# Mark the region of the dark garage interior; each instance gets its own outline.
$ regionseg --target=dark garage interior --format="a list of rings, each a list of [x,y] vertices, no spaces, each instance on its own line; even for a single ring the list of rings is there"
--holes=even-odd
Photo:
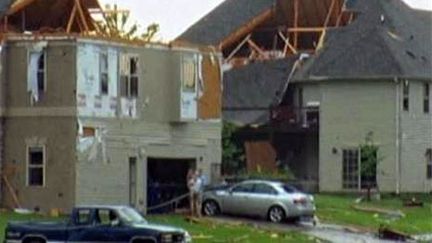
[[[187,193],[188,192],[186,182],[186,178],[189,168],[195,168],[196,163],[196,159],[178,159],[156,158],[149,158],[147,167],[148,171],[147,206],[150,208],[164,203]],[[149,210],[149,213],[163,213],[172,211],[179,208],[184,208],[188,206],[188,200],[187,198],[177,203],[175,203],[159,208],[153,210]]]

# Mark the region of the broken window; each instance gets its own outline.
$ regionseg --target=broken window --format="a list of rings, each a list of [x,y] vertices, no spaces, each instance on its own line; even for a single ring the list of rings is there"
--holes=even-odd
[[[427,149],[426,154],[427,173],[427,179],[432,179],[432,148],[428,148],[430,149]]]
[[[430,84],[428,83],[424,83],[424,92],[423,107],[424,113],[429,113],[430,111]]]
[[[95,137],[96,133],[96,129],[93,127],[83,127],[83,137]]]
[[[28,72],[28,90],[31,94],[32,101],[39,101],[40,95],[46,91],[46,53],[45,49],[40,51],[29,51]]]
[[[109,91],[108,80],[109,79],[108,74],[108,57],[107,53],[100,53],[99,59],[100,61],[100,91],[101,95],[108,95]]]
[[[403,110],[405,111],[409,111],[409,83],[406,79],[403,83]]]
[[[182,91],[185,92],[195,93],[196,91],[197,75],[197,67],[196,63],[195,58],[184,57],[182,64]]]
[[[125,97],[133,98],[138,97],[139,91],[139,60],[137,56],[131,56],[125,55],[122,56],[120,65],[121,65],[120,88],[120,96]]]
[[[346,189],[357,189],[359,186],[359,153],[358,149],[344,149],[342,154],[343,168],[342,176],[343,178],[343,188]]]
[[[45,182],[44,173],[44,168],[45,160],[44,149],[41,145],[36,147],[29,147],[28,150],[28,171],[27,176],[28,174],[27,183],[28,181],[28,186],[44,186],[44,180]]]

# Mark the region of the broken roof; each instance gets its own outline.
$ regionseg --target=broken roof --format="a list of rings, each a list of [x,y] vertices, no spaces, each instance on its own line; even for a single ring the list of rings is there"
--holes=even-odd
[[[400,0],[379,0],[355,1],[351,0],[349,5],[358,15],[351,25],[333,29],[327,31],[323,46],[296,74],[295,80],[305,80],[365,78],[401,77],[425,79],[432,79],[432,12],[412,9]]]
[[[269,108],[277,98],[279,93],[283,88],[297,58],[298,57],[294,56],[289,58],[254,63],[238,68],[232,69],[224,73],[223,114],[225,120],[238,124],[263,124],[267,122],[269,118]]]
[[[0,18],[4,16],[4,15],[8,10],[12,2],[12,0],[0,0]]]
[[[275,3],[275,0],[226,0],[196,23],[189,28],[176,39],[178,40],[205,45],[217,45],[224,40],[224,39],[237,30],[265,11],[273,7]]]

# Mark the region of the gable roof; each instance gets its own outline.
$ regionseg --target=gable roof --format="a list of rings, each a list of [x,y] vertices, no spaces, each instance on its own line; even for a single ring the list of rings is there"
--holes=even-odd
[[[224,73],[223,112],[224,120],[239,124],[263,124],[267,122],[269,118],[269,108],[276,100],[279,94],[283,89],[297,57],[288,58],[254,63],[238,68],[232,69]]]
[[[177,38],[177,40],[186,41],[192,43],[206,45],[217,45],[227,37],[259,15],[274,6],[276,0],[226,0],[220,4],[220,5],[189,28]]]
[[[432,79],[432,12],[412,9],[400,0],[350,0],[350,5],[357,14],[356,19],[348,26],[328,30],[325,39],[323,47],[298,71],[295,77],[296,80],[333,79],[342,78],[348,79],[352,78],[401,77],[427,79]]]

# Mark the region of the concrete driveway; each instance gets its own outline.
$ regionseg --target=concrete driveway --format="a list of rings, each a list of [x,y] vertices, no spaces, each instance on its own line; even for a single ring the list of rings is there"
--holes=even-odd
[[[218,216],[216,217],[207,217],[206,219],[220,223],[231,223],[236,224],[243,223],[261,229],[281,232],[296,231],[300,231],[306,234],[328,241],[338,243],[344,243],[348,242],[353,243],[377,243],[394,242],[392,241],[380,240],[373,234],[369,232],[363,232],[337,225],[325,224],[318,223],[315,227],[309,222],[303,222],[296,224],[284,223],[280,224],[276,224],[265,221],[264,220],[229,216]]]

